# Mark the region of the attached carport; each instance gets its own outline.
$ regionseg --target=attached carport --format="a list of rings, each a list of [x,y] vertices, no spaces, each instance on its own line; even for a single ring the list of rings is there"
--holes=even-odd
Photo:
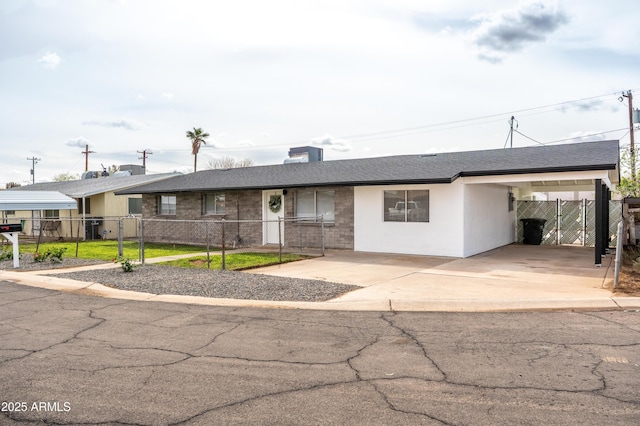
[[[13,190],[11,191],[0,191],[0,212],[3,212],[3,223],[8,225],[8,220],[6,216],[6,211],[26,211],[49,210],[66,210],[77,209],[77,201],[57,191],[27,191]],[[13,247],[13,260],[14,268],[19,268],[18,232],[12,231],[0,233],[12,243]]]
[[[619,182],[619,172],[617,164],[600,166],[597,170],[562,171],[550,173],[531,173],[482,176],[467,176],[463,178],[465,184],[495,184],[510,187],[509,193],[515,198],[509,200],[509,203],[522,199],[536,192],[595,192],[596,213],[594,258],[596,267],[602,266],[602,256],[606,254],[608,246],[609,218],[609,201],[611,197],[611,193]]]

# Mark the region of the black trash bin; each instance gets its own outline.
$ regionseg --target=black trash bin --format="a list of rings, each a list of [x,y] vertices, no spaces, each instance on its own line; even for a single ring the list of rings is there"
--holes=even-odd
[[[546,219],[534,218],[521,219],[523,226],[523,244],[536,245],[540,245],[542,241],[544,226],[546,222]]]

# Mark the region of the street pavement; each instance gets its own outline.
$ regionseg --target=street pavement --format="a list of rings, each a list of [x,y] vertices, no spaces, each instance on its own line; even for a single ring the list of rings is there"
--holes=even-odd
[[[465,312],[387,312],[303,310],[213,306],[105,298],[38,288],[0,280],[0,424],[210,425],[214,424],[377,425],[460,425],[533,424],[574,425],[637,424],[640,414],[640,312],[635,309],[592,311],[473,313]]]

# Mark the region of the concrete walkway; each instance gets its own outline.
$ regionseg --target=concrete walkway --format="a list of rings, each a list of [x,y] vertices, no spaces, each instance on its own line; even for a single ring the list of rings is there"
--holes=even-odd
[[[80,282],[59,278],[41,276],[42,272],[22,272],[0,271],[0,279],[46,288],[116,298],[227,306],[245,306],[292,309],[391,311],[502,311],[592,309],[640,309],[640,298],[612,295],[614,267],[613,255],[604,257],[602,267],[593,266],[593,248],[565,246],[527,246],[514,244],[465,259],[340,251],[330,251],[323,257],[251,270],[250,273],[324,280],[355,285],[363,287],[328,302],[285,302],[214,299],[188,296],[162,295],[128,292],[107,287],[97,283]],[[92,267],[114,267],[110,264]]]

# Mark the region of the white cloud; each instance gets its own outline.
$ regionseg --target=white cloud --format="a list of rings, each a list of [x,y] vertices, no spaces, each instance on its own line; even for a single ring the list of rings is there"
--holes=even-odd
[[[352,147],[348,144],[346,140],[332,137],[331,135],[326,134],[320,137],[314,138],[311,141],[312,145],[320,146],[324,147],[328,147],[332,150],[340,152],[346,152],[352,150]]]
[[[68,140],[66,143],[67,146],[84,148],[88,145],[90,145],[89,141],[83,137],[79,137],[77,138]]]
[[[44,68],[50,69],[54,69],[58,67],[61,61],[61,59],[57,54],[52,52],[49,52],[43,56],[39,59],[36,62],[41,63]]]
[[[163,96],[166,100],[170,101],[173,100],[174,96],[173,94],[167,93],[162,93],[162,98]]]

